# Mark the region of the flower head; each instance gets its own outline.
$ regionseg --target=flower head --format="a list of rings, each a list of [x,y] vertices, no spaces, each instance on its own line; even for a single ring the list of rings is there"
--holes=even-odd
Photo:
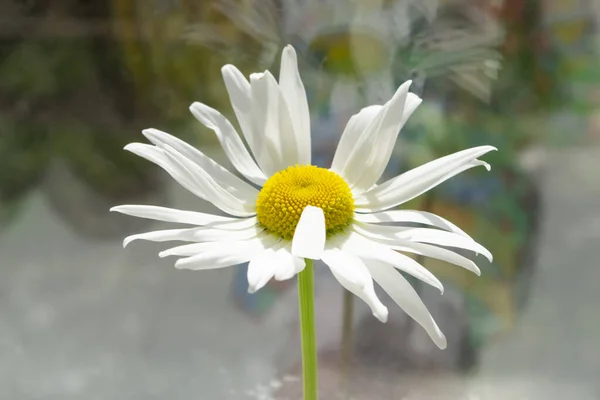
[[[405,253],[421,255],[447,261],[479,274],[479,270],[473,261],[454,251],[461,248],[492,258],[488,251],[456,226],[443,218],[426,212],[393,208],[418,196],[457,174],[476,166],[490,166],[477,158],[494,149],[490,146],[475,147],[440,158],[377,185],[388,162],[399,131],[421,102],[418,96],[409,92],[410,81],[402,84],[387,103],[364,108],[350,119],[343,133],[330,170],[311,166],[310,125],[307,98],[297,68],[296,53],[290,45],[283,50],[279,81],[269,72],[250,75],[249,81],[232,65],[223,66],[222,72],[232,105],[248,148],[244,144],[233,125],[219,112],[201,103],[194,103],[190,108],[196,119],[215,132],[228,158],[244,179],[239,178],[194,147],[166,133],[153,129],[142,131],[151,144],[131,143],[124,148],[159,165],[187,190],[216,206],[230,216],[225,216],[153,206],[123,205],[111,209],[132,216],[189,225],[193,227],[149,232],[126,237],[124,246],[136,239],[155,241],[183,241],[188,243],[160,252],[161,257],[178,256],[175,267],[197,270],[227,267],[248,262],[249,291],[257,291],[273,278],[279,280],[289,279],[304,268],[306,258],[323,260],[341,285],[367,303],[376,317],[383,322],[387,321],[388,311],[375,294],[374,281],[383,288],[391,298],[424,328],[439,347],[444,348],[447,341],[418,295],[401,273],[407,273],[443,291],[442,284],[434,275]]]

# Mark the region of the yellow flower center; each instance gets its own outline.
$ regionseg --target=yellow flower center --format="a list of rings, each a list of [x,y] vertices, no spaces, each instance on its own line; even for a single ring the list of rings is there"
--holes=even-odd
[[[324,213],[327,233],[331,234],[344,229],[351,222],[354,212],[354,200],[348,184],[337,174],[326,169],[310,165],[295,165],[276,173],[268,179],[259,194],[256,203],[257,219],[267,230],[286,239],[292,239],[301,215],[305,207],[310,205],[321,208]]]

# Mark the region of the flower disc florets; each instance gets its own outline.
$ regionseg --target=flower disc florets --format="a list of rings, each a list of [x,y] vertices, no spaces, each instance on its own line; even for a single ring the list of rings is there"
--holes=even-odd
[[[354,212],[354,200],[350,188],[343,178],[329,170],[310,165],[295,165],[276,173],[267,180],[259,194],[256,203],[257,216],[259,223],[269,231],[286,239],[292,239],[297,225],[304,208],[309,205],[321,208],[325,216],[326,228],[328,234],[343,230],[352,220]]]

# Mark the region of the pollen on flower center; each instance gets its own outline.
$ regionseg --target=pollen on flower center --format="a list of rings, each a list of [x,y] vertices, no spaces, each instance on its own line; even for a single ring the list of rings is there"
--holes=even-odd
[[[310,205],[321,208],[324,213],[327,233],[330,234],[343,229],[352,221],[354,210],[354,200],[348,184],[336,173],[326,169],[310,165],[295,165],[276,173],[267,180],[259,194],[256,203],[257,219],[267,230],[286,239],[292,239],[301,215],[305,207]]]

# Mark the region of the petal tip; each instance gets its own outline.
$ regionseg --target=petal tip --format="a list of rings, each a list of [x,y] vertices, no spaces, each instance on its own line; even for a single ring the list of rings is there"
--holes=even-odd
[[[384,306],[382,309],[375,313],[374,311],[373,315],[382,323],[387,323],[389,314],[388,308]]]
[[[441,334],[441,336],[437,339],[439,340],[434,340],[434,342],[438,347],[439,349],[444,350],[447,348],[447,340],[445,336],[446,335]]]

